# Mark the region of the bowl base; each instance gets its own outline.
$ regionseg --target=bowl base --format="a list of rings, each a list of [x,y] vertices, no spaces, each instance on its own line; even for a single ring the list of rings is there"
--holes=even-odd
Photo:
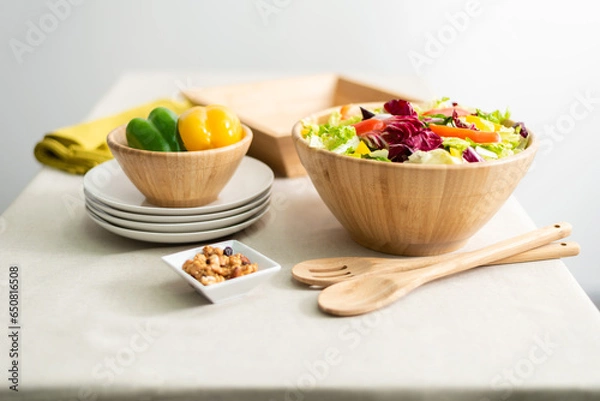
[[[432,244],[393,243],[374,243],[356,238],[352,237],[353,240],[359,244],[373,250],[384,253],[402,256],[433,256],[448,253],[460,249],[467,243],[468,239],[451,242]]]
[[[217,196],[206,198],[187,200],[161,200],[150,197],[146,195],[146,201],[151,204],[159,207],[174,208],[187,208],[204,206],[215,201],[219,197]]]

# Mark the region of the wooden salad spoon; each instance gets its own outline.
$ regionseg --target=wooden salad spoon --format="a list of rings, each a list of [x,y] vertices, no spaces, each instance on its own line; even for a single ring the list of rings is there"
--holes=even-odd
[[[571,224],[563,222],[538,229],[522,235],[502,241],[478,250],[457,254],[454,258],[419,269],[405,272],[372,275],[359,279],[353,279],[337,283],[322,290],[318,298],[318,304],[321,310],[327,313],[340,316],[351,316],[358,315],[373,311],[386,306],[418,287],[431,281],[483,265],[524,252],[563,238],[569,235],[572,229]]]
[[[336,257],[308,260],[295,265],[292,269],[292,275],[294,279],[305,284],[323,287],[358,277],[364,277],[375,274],[393,273],[414,270],[452,259],[458,255],[450,253],[436,256],[405,258],[357,257]],[[578,255],[581,247],[575,242],[554,242],[505,258],[493,261],[486,265],[492,265],[527,262],[574,256]]]

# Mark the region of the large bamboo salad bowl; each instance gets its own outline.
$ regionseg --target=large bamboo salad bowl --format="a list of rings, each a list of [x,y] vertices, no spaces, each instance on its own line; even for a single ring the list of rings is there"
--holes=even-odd
[[[498,210],[512,193],[532,163],[537,147],[535,135],[530,133],[528,147],[520,153],[500,160],[459,165],[430,165],[399,163],[389,163],[373,160],[360,159],[310,147],[301,135],[302,123],[298,121],[292,129],[293,140],[301,161],[324,203],[357,243],[374,250],[397,255],[417,256],[442,254],[461,248]],[[334,109],[329,109],[306,117],[317,123],[323,123]],[[366,104],[362,107],[380,107],[382,103]]]

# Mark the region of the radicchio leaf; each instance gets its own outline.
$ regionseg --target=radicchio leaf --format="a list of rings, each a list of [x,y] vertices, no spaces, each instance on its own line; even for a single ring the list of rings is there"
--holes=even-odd
[[[434,133],[420,121],[417,117],[405,116],[395,116],[385,121],[388,123],[385,130],[386,134],[384,137],[389,144],[395,144],[402,143],[415,150],[429,151],[440,147],[442,143],[441,137]]]
[[[363,108],[364,107],[360,107],[361,112],[362,116],[362,120],[366,120],[370,119],[375,116],[375,113]]]
[[[416,150],[428,151],[439,148],[442,146],[443,141],[441,137],[428,129],[424,129],[420,131],[418,135],[413,135],[410,139],[406,141],[406,144],[410,146]]]
[[[383,132],[373,131],[361,134],[361,139],[364,140],[368,147],[373,150],[380,149],[388,149],[388,159],[394,162],[405,162],[411,154],[418,150],[424,151],[428,151],[442,147],[442,138],[430,130],[426,124],[419,119],[416,113],[413,115],[395,115],[382,121],[386,124]],[[400,103],[397,103],[386,111],[390,111]]]
[[[362,135],[361,138],[366,144],[370,149],[385,149],[389,146],[382,135],[382,132],[377,132],[373,131]]]
[[[456,128],[464,128],[476,131],[480,131],[476,128],[475,124],[467,124],[462,121],[458,118],[458,115],[456,109],[454,109],[452,115],[452,120]]]
[[[513,127],[514,128],[520,127],[519,133],[523,138],[527,138],[529,134],[528,135],[528,131],[523,122],[518,122],[514,124]]]
[[[404,142],[409,137],[416,134],[424,128],[424,124],[417,118],[409,116],[394,116],[385,120],[386,126],[385,131],[387,132],[391,142],[396,143]]]
[[[407,160],[409,156],[417,150],[427,151],[442,147],[442,138],[434,133],[416,116],[405,116],[395,115],[385,120],[386,126],[384,132],[380,135],[369,135],[370,144],[376,145],[374,139],[381,139],[383,143],[389,152],[388,158],[394,162],[403,162]],[[379,142],[378,146],[382,145]]]
[[[463,151],[462,156],[464,160],[470,163],[477,162],[481,162],[485,161],[474,149],[469,146]]]
[[[390,114],[398,116],[417,116],[417,114],[414,110],[412,106],[408,101],[400,99],[394,99],[389,101],[384,104],[384,109]]]
[[[409,156],[415,152],[410,147],[404,144],[398,143],[400,144],[393,144],[389,145],[389,151],[388,158],[393,162],[397,162],[401,163],[407,161]]]

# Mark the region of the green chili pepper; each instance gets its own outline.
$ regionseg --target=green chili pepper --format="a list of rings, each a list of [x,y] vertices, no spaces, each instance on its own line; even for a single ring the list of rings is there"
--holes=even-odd
[[[181,151],[185,150],[177,132],[177,124],[178,116],[172,111],[163,107],[159,107],[152,110],[147,119],[139,118],[135,118],[130,121],[126,128],[126,136],[129,147],[152,151]]]

